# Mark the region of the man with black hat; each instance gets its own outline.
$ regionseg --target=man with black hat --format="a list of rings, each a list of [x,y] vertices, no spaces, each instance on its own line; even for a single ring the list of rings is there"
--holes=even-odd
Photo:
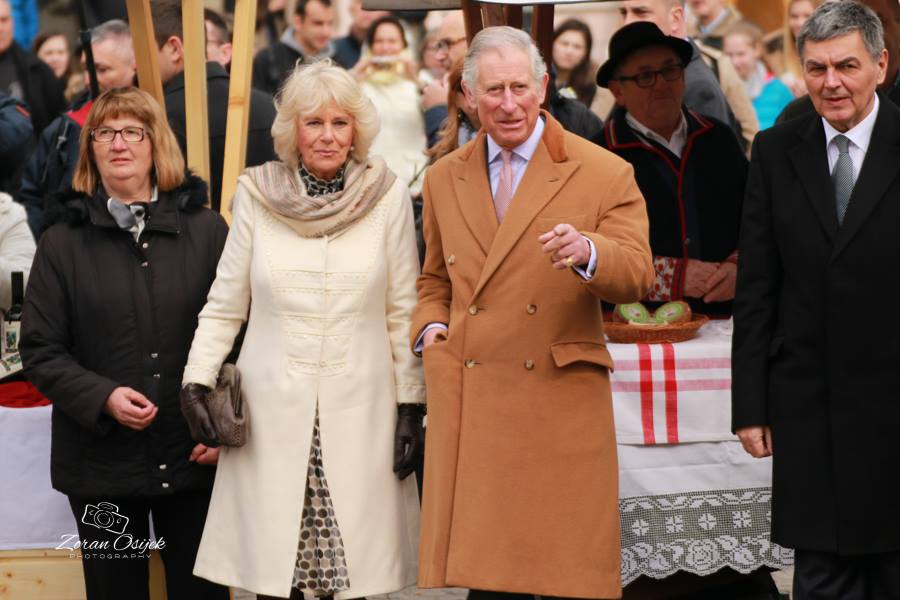
[[[657,278],[646,300],[653,302],[686,300],[697,313],[729,314],[735,291],[737,244],[742,201],[747,174],[747,161],[729,126],[713,118],[701,115],[684,107],[684,68],[691,58],[693,49],[690,42],[665,34],[652,22],[635,22],[620,29],[609,41],[609,60],[599,69],[597,83],[613,92],[617,104],[605,126],[603,145],[632,164],[637,182],[646,200],[650,225],[650,238]]]

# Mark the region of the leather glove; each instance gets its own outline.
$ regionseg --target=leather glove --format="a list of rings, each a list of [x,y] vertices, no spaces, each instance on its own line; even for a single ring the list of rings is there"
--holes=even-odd
[[[424,456],[425,435],[423,425],[423,419],[426,411],[424,404],[399,404],[398,409],[398,418],[395,433],[394,463],[393,470],[401,481],[409,476],[422,461]]]
[[[210,388],[200,384],[188,383],[182,388],[180,395],[181,411],[188,424],[191,436],[195,441],[210,447],[218,447],[216,431],[207,408],[207,397],[211,392]]]

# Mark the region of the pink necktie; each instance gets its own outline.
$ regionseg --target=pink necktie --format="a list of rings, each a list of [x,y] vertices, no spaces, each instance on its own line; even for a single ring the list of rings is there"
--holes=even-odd
[[[511,160],[512,154],[511,150],[501,149],[502,165],[497,190],[494,196],[494,205],[498,223],[502,222],[510,203],[513,195],[513,176]]]

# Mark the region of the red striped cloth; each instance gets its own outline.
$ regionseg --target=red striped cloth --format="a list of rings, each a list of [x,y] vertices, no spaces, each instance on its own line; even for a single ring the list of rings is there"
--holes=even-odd
[[[699,336],[693,340],[676,344],[609,344],[608,348],[614,359],[615,367],[611,380],[618,443],[647,445],[735,439],[730,430],[731,338],[725,322],[714,322],[702,330]]]
[[[50,401],[45,397],[29,382],[12,382],[0,384],[0,406],[11,408],[25,408],[49,405]]]

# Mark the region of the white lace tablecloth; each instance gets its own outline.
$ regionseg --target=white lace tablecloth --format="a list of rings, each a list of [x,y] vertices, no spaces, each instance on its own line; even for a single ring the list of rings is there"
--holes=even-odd
[[[770,543],[771,459],[756,460],[745,453],[736,437],[731,432],[730,382],[731,321],[713,321],[701,329],[696,339],[677,344],[643,345],[608,344],[617,368],[611,376],[619,458],[622,559],[622,581],[624,586],[642,575],[661,579],[681,570],[706,576],[726,566],[745,574],[764,566],[780,569],[793,565],[793,551]]]

